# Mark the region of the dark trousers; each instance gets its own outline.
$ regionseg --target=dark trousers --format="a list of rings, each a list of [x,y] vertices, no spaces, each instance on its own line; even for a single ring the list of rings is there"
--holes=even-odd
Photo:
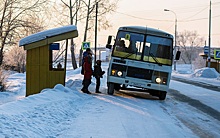
[[[83,89],[82,87],[83,92],[88,92],[88,88],[91,83],[91,79],[84,79],[83,82]]]
[[[96,77],[96,92],[99,92],[100,84],[100,78],[98,77]]]

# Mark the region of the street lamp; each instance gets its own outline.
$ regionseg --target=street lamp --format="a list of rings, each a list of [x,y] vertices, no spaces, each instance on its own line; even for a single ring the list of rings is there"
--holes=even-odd
[[[175,16],[175,38],[174,51],[174,55],[176,55],[176,43],[177,39],[176,41],[177,33],[177,17],[175,12],[171,10],[167,9],[164,9],[164,11],[168,11],[172,12]],[[176,70],[176,61],[174,57],[174,70]]]

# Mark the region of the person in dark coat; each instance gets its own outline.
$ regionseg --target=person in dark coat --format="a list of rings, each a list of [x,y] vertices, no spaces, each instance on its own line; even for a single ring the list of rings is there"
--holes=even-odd
[[[96,93],[102,93],[99,91],[100,85],[100,78],[102,78],[104,73],[106,72],[104,71],[102,71],[101,64],[101,60],[97,60],[96,63],[96,65],[94,67],[94,73],[93,74],[96,79]]]
[[[88,54],[85,58],[84,56],[84,61],[83,65],[84,69],[84,74],[83,72],[84,76],[83,83],[83,88],[81,90],[85,93],[90,94],[92,93],[88,91],[88,88],[91,83],[92,76],[93,72],[92,67],[92,55],[93,54],[89,53]]]

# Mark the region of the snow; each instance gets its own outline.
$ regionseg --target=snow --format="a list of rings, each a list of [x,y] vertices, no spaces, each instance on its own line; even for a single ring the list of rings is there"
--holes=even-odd
[[[73,25],[69,25],[67,26],[63,26],[58,28],[54,28],[49,30],[42,31],[28,36],[24,38],[19,41],[19,46],[22,46],[35,42],[45,39],[45,38],[54,36],[65,33],[77,30],[77,27]]]
[[[182,137],[220,137],[219,131],[220,126],[218,121],[206,115],[201,113],[191,106],[174,100],[168,92],[166,100],[162,101],[148,95],[147,99],[134,97],[122,94],[108,95],[106,93],[107,88],[106,83],[106,73],[101,81],[101,88],[102,94],[93,94],[89,95],[80,92],[83,75],[80,74],[80,68],[75,70],[67,69],[66,87],[58,83],[54,88],[43,89],[41,93],[25,97],[26,84],[25,79],[26,75],[21,73],[14,73],[9,76],[7,80],[8,87],[8,91],[0,93],[0,138],[7,137],[27,138],[30,137],[37,138],[39,137],[78,138],[143,138],[147,137],[151,138],[160,137],[166,138],[175,137],[181,138]],[[220,93],[191,85],[171,80],[170,89],[179,91],[180,93],[188,96],[193,99],[197,100],[220,112]],[[173,71],[172,76],[209,83],[220,86],[219,74],[212,69],[207,68],[203,68],[195,72],[191,71],[190,66],[186,65],[182,66],[177,66],[177,71]],[[92,82],[89,88],[90,92],[95,92],[95,80],[93,77]],[[108,63],[102,62],[103,70],[107,71]],[[190,129],[195,125],[197,129]]]
[[[201,68],[203,69],[196,70],[196,72],[192,75],[196,77],[211,78],[218,78],[219,77],[219,73],[213,68]]]
[[[171,81],[170,88],[180,91],[184,94],[194,99],[199,99],[199,101],[210,106],[216,110],[220,112],[220,103],[215,101],[220,101],[220,98],[219,93],[214,92],[216,91],[206,90],[205,91],[203,90],[205,89],[194,86],[193,86],[189,84],[186,84],[174,81]],[[189,67],[189,65],[185,65],[184,66],[186,67],[181,68],[180,69],[182,74],[178,73],[178,70],[177,72],[173,72],[172,76],[179,77],[187,79],[208,84],[211,84],[220,88],[220,74],[213,68],[207,68],[207,67],[195,70],[193,73],[189,73],[192,72],[189,68],[187,69],[187,66]]]
[[[179,65],[177,69],[177,71],[173,71],[172,74],[172,76],[183,78],[205,83],[210,84],[217,86],[220,86],[220,76],[218,72],[213,68],[207,68],[207,67],[195,70],[195,71],[192,70],[192,66],[188,64],[182,64],[184,65]]]

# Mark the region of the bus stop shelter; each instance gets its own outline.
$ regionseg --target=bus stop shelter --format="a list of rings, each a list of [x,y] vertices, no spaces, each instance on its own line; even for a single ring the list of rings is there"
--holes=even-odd
[[[19,46],[23,46],[26,51],[27,49],[26,64],[26,96],[39,93],[44,89],[47,88],[52,88],[57,84],[61,84],[65,85],[65,84],[67,57],[68,39],[71,39],[77,37],[78,35],[77,27],[73,25],[68,25],[70,26],[65,26],[44,31],[33,34],[24,38],[19,41]],[[65,47],[63,52],[64,56],[62,64],[58,63],[57,63],[56,67],[54,66],[53,51],[55,50],[59,50],[60,48],[59,42],[62,42],[60,41],[65,41]]]

